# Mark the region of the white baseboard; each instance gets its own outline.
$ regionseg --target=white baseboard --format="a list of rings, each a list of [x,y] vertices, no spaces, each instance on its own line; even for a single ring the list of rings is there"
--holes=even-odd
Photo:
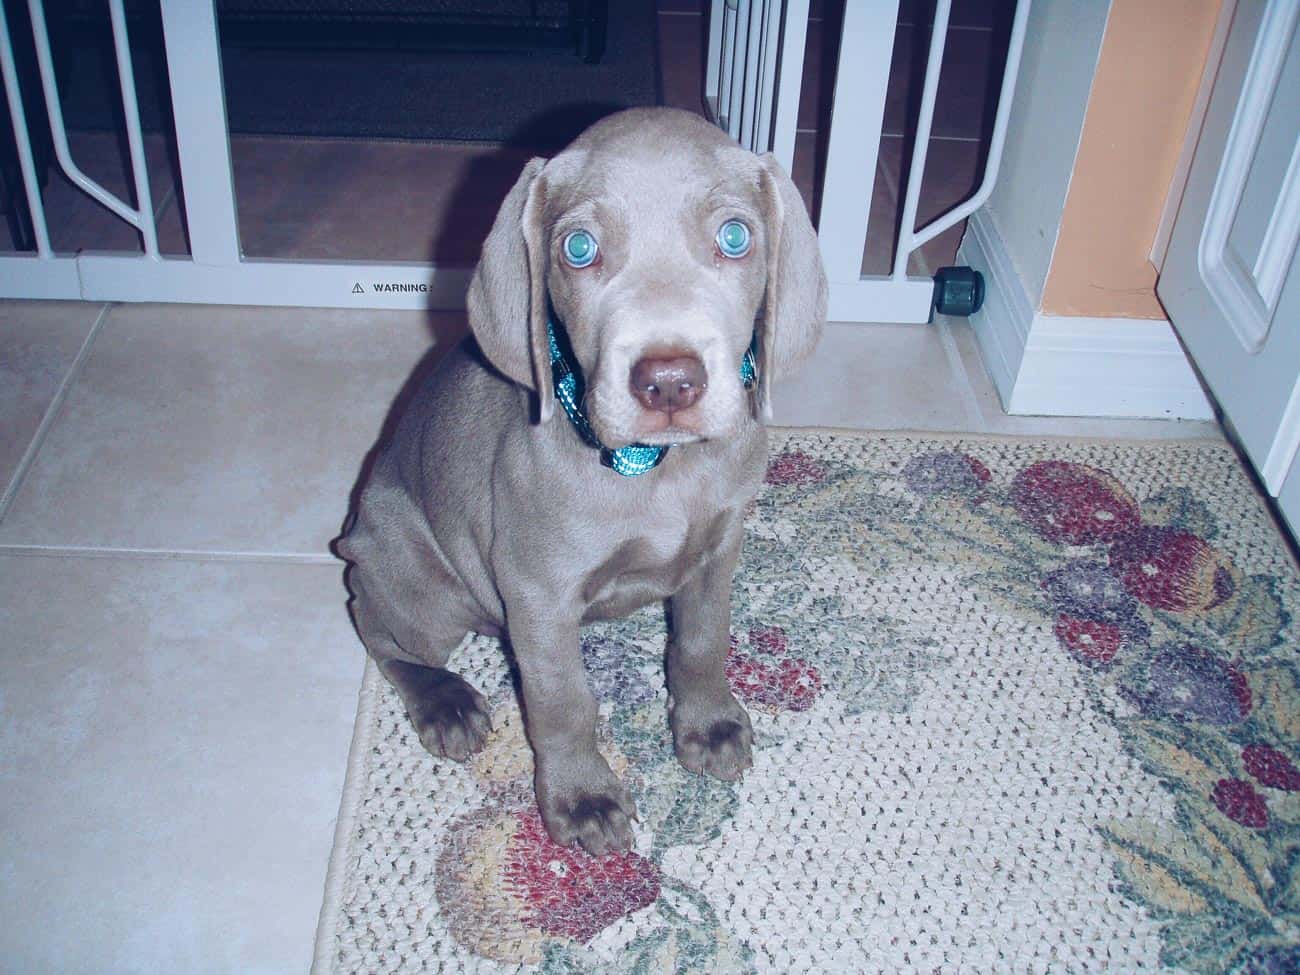
[[[1086,318],[1048,315],[1036,311],[990,215],[983,209],[971,217],[957,262],[973,267],[984,275],[986,295],[983,309],[970,319],[983,360],[1007,413],[1023,415],[1213,419],[1214,412],[1168,321],[1121,318]]]

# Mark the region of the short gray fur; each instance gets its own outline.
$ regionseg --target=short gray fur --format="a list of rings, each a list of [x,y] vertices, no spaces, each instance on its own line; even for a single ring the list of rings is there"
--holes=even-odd
[[[742,542],[744,511],[763,478],[768,450],[763,424],[772,379],[811,353],[824,324],[827,288],[814,231],[794,185],[772,157],[752,155],[699,117],[671,109],[633,109],[600,121],[554,158],[530,160],[497,215],[470,288],[468,306],[474,340],[453,351],[416,392],[377,455],[340,551],[348,560],[353,619],[368,651],[400,694],[427,750],[460,761],[482,746],[491,727],[482,695],[446,667],[452,651],[470,630],[508,636],[518,665],[527,733],[536,757],[535,787],[542,817],[554,841],[597,853],[630,847],[634,802],[596,749],[597,703],[587,684],[579,644],[579,626],[668,599],[672,624],[666,667],[675,751],[686,768],[731,780],[751,764],[751,724],[724,675],[730,625],[730,585]],[[548,298],[565,324],[589,386],[586,406],[593,426],[611,447],[636,439],[645,415],[629,393],[626,362],[670,344],[734,368],[758,328],[758,389],[750,396],[736,378],[718,379],[682,421],[689,433],[653,472],[629,479],[609,470],[554,406],[545,329]],[[575,271],[560,259],[560,240],[576,221],[596,234],[602,251],[599,266]],[[720,222],[737,216],[751,223],[755,245],[744,260],[723,259],[713,244]]]

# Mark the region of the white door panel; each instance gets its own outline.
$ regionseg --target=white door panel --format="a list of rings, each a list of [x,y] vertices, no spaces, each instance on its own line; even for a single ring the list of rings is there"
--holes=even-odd
[[[1296,250],[1300,234],[1300,46],[1297,42],[1300,0],[1242,1],[1236,7],[1157,290],[1173,323],[1272,494],[1279,491],[1300,445],[1300,286]]]

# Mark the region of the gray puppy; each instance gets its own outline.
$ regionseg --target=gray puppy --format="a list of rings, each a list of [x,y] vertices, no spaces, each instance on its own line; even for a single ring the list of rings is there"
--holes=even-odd
[[[596,748],[597,703],[587,684],[578,638],[582,623],[621,616],[652,602],[670,600],[671,637],[666,660],[670,723],[677,756],[686,768],[732,780],[751,764],[751,723],[726,680],[731,582],[741,545],[743,514],[765,470],[771,380],[812,351],[825,320],[827,287],[814,231],[794,184],[771,156],[750,154],[700,118],[674,109],[635,109],[607,117],[554,158],[530,160],[500,208],[469,288],[469,323],[484,360],[467,341],[415,393],[377,457],[339,552],[348,559],[353,618],[366,648],[401,696],[423,744],[432,754],[462,761],[482,746],[490,728],[484,697],[446,664],[467,631],[508,636],[517,661],[541,815],[553,840],[597,854],[630,846],[634,802]]]

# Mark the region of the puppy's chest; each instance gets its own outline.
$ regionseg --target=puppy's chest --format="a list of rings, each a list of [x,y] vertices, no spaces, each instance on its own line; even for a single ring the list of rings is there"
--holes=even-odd
[[[678,590],[687,579],[723,545],[730,518],[726,511],[716,511],[692,519],[652,520],[644,525],[630,526],[643,529],[627,533],[587,575],[581,588],[584,602],[598,609],[599,615],[620,614],[648,601],[665,598]]]

